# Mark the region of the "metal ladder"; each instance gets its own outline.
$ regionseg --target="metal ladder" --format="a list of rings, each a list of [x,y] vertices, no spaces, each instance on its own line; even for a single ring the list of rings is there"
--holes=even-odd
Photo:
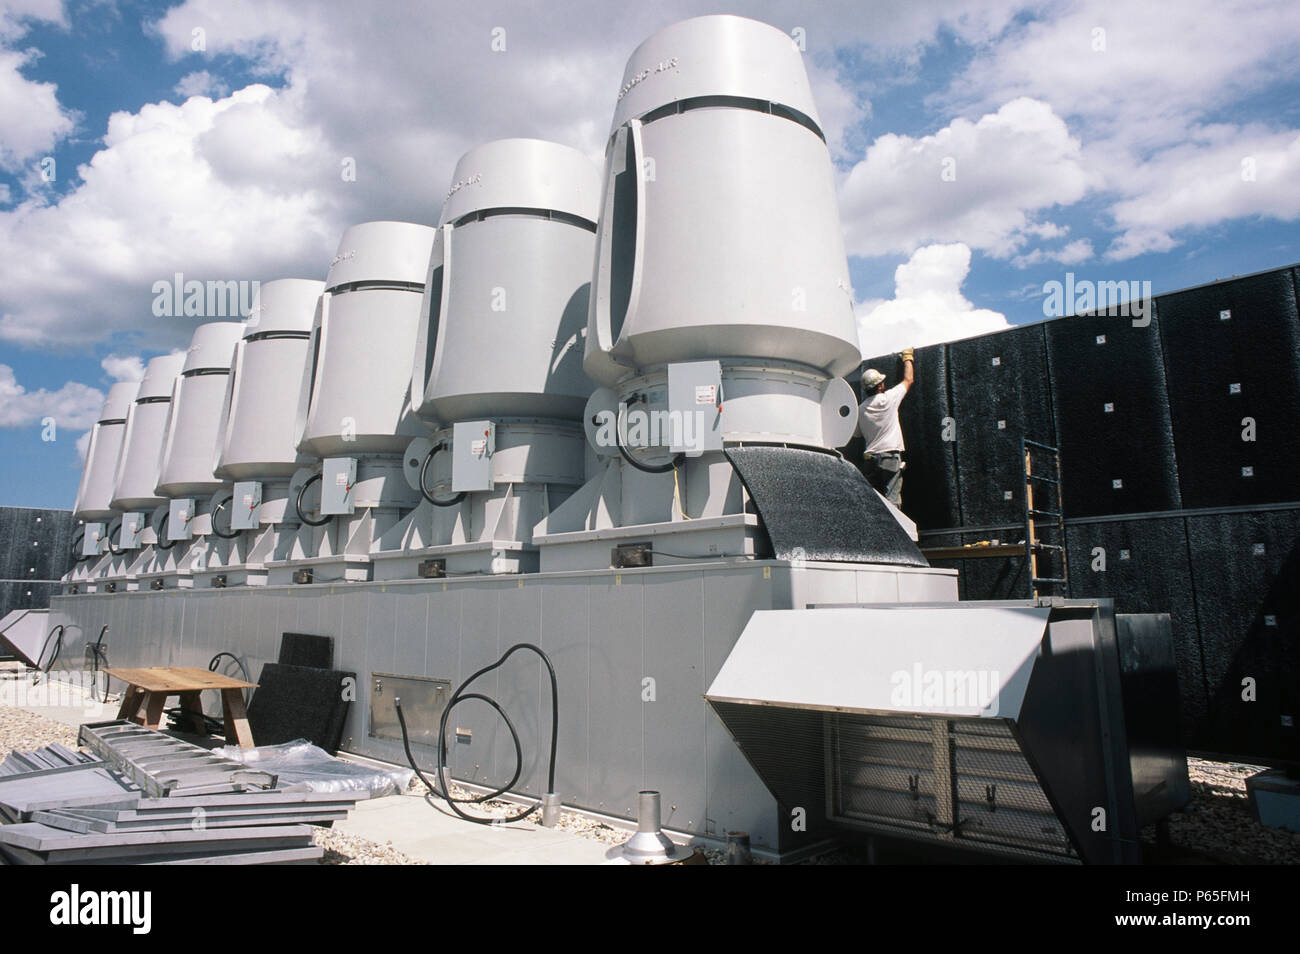
[[[1025,484],[1024,513],[1026,555],[1030,598],[1036,599],[1041,595],[1067,595],[1068,567],[1061,487],[1061,469],[1059,448],[1022,438],[1021,447]],[[1038,483],[1054,489],[1055,509],[1041,509],[1036,502],[1035,488]],[[1049,565],[1059,565],[1059,575],[1040,576],[1040,554],[1045,554]],[[1036,457],[1041,465],[1044,458],[1050,458],[1050,467],[1046,473],[1034,466]],[[1041,529],[1055,535],[1055,540],[1041,540],[1038,534]],[[1055,592],[1040,594],[1040,584],[1046,584]],[[1052,517],[1054,522],[1038,519]]]

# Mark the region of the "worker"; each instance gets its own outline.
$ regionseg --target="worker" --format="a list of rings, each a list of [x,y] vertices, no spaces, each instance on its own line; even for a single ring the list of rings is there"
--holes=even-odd
[[[901,507],[902,472],[905,465],[901,458],[905,446],[899,418],[899,410],[901,402],[914,383],[914,348],[908,347],[901,353],[904,369],[903,380],[891,389],[885,390],[886,375],[875,369],[866,369],[862,376],[863,399],[860,407],[859,426],[866,445],[864,455],[866,476],[871,485],[897,507]]]

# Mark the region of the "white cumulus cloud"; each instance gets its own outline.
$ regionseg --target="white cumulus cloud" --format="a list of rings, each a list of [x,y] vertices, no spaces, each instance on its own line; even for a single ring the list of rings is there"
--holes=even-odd
[[[144,361],[139,355],[121,356],[115,354],[110,354],[101,360],[101,367],[114,381],[140,381],[144,374]]]
[[[68,382],[54,392],[44,389],[28,391],[17,381],[13,368],[0,363],[0,428],[18,428],[40,425],[45,418],[52,418],[57,427],[70,430],[79,430],[93,426],[105,399],[103,392],[78,382]]]
[[[933,134],[921,137],[887,134],[878,138],[848,175],[841,189],[842,215],[850,254],[869,256],[911,252],[925,243],[959,242],[1002,258],[1012,255],[1030,238],[1052,233],[1058,227],[1035,220],[1035,215],[1056,206],[1069,205],[1084,197],[1098,181],[1082,159],[1082,145],[1047,103],[1020,97],[975,121],[959,118]]]
[[[863,355],[878,355],[900,350],[908,346],[920,347],[1000,330],[1010,326],[1004,314],[986,309],[976,308],[960,291],[970,269],[971,249],[963,243],[924,246],[916,250],[907,262],[898,266],[895,272],[895,291],[893,299],[866,301],[857,306],[858,328]]]

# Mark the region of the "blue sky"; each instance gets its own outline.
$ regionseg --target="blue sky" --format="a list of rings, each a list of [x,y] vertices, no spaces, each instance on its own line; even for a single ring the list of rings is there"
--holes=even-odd
[[[1042,319],[1041,286],[1064,277],[1149,281],[1156,293],[1300,261],[1300,20],[1291,3],[1190,0],[1177,4],[971,2],[867,3],[856,0],[706,4],[676,0],[633,11],[609,4],[389,3],[381,6],[286,0],[187,0],[177,3],[0,0],[0,505],[70,507],[80,472],[78,445],[111,382],[138,373],[143,359],[186,345],[194,320],[154,317],[152,284],[181,272],[188,278],[227,280],[321,277],[344,226],[379,217],[434,223],[454,162],[468,147],[501,136],[536,136],[575,145],[599,161],[625,59],[642,39],[674,20],[704,13],[737,12],[806,36],[805,59],[833,154],[864,350],[869,355]],[[42,419],[57,421],[57,440],[42,441]],[[507,49],[492,50],[490,37],[504,28]],[[351,159],[355,182],[338,172]]]

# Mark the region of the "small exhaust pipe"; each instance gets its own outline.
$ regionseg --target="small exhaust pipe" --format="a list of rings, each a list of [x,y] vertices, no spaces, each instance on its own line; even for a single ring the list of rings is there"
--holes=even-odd
[[[562,809],[561,799],[559,793],[547,793],[542,796],[541,807],[541,826],[547,828],[555,828],[559,822]]]
[[[638,793],[638,821],[636,833],[618,849],[618,858],[628,864],[647,865],[661,865],[680,861],[694,853],[689,847],[675,845],[661,830],[661,797],[658,791],[646,790]]]
[[[753,865],[753,860],[750,844],[750,837],[747,831],[728,831],[726,847],[726,865]]]

